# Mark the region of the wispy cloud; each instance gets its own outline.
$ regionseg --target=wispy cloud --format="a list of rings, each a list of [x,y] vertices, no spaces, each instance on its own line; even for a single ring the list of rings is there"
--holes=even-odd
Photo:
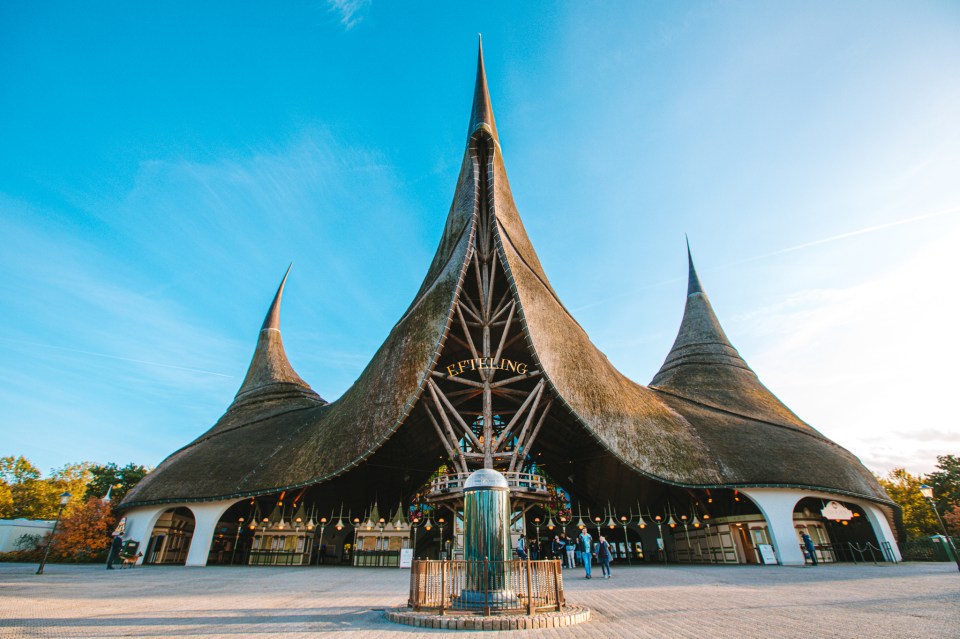
[[[926,246],[918,247],[913,256],[873,279],[853,286],[792,292],[781,301],[758,310],[733,316],[727,329],[748,338],[749,359],[763,381],[806,421],[860,456],[867,465],[882,473],[894,466],[904,466],[913,472],[930,472],[936,456],[955,450],[960,431],[954,409],[955,363],[960,357],[960,346],[949,335],[949,324],[960,312],[960,303],[951,291],[942,289],[942,273],[960,273],[960,257],[954,248],[960,239],[960,228],[953,227]]]
[[[740,264],[752,261],[760,260],[846,239],[860,236],[905,225],[943,216],[954,215],[960,213],[960,207],[945,209],[889,222],[865,227],[788,247],[772,252],[757,255],[733,262],[728,265]]]
[[[54,349],[77,354],[147,365],[173,369],[182,371],[193,372],[230,378],[235,376],[222,373],[206,370],[175,365],[161,362],[144,360],[107,354],[49,344],[45,344],[20,340],[16,340],[0,337],[0,341],[8,342],[31,348],[43,348]]]
[[[327,0],[328,9],[337,15],[342,26],[347,30],[351,29],[362,21],[365,12],[371,4],[373,0]]]
[[[759,254],[737,260],[711,268],[697,268],[699,273],[705,273],[755,261],[759,261],[818,246],[911,224],[935,218],[960,214],[960,207],[956,207],[914,216],[880,224],[872,225],[846,232],[829,236],[787,247],[771,252]],[[577,306],[570,310],[574,313],[597,307],[619,299],[634,297],[637,293],[686,280],[686,276],[665,279],[626,291],[622,293]]]

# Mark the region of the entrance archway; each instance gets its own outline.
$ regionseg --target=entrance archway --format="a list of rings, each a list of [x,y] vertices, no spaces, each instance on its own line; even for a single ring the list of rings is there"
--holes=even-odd
[[[794,511],[794,524],[799,540],[802,533],[808,534],[814,545],[814,553],[818,562],[830,563],[847,561],[884,560],[883,550],[864,510],[855,503],[824,499],[817,497],[807,497],[798,502]],[[849,511],[849,518],[841,519],[827,519],[822,512],[828,501],[837,501],[841,506]],[[804,548],[805,561],[812,563],[810,553]]]
[[[187,558],[195,527],[195,518],[191,510],[185,507],[167,509],[158,518],[153,528],[144,556],[144,564],[184,565]]]

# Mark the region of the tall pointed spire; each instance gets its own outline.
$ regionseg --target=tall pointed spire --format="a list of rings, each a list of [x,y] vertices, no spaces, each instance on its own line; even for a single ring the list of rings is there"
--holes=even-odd
[[[284,288],[292,266],[292,261],[284,275],[276,293],[263,323],[261,330],[273,329],[279,331],[280,329],[280,310]]]
[[[676,340],[664,363],[651,382],[651,386],[657,390],[682,397],[696,402],[765,421],[801,427],[807,429],[811,428],[801,421],[768,390],[730,342],[723,330],[696,272],[689,243],[687,239],[688,265],[688,288],[686,306]]]
[[[663,365],[650,384],[656,386],[666,384],[674,375],[676,368],[686,365],[715,365],[733,367],[750,370],[746,363],[728,340],[714,312],[695,269],[688,238],[686,242],[688,258],[688,283],[687,300],[681,325],[675,342]]]
[[[476,81],[470,122],[468,132],[468,137],[473,135],[477,130],[485,125],[488,131],[495,141],[499,142],[485,71],[482,42],[482,36],[479,37],[478,57]]]
[[[690,246],[689,239],[687,236],[686,242],[688,257],[688,296],[697,293],[702,293],[703,289],[695,268],[693,261]]]
[[[280,310],[284,288],[291,268],[292,263],[285,273],[264,319],[254,354],[246,375],[231,408],[251,402],[295,395],[323,401],[293,369],[285,353],[280,332]]]

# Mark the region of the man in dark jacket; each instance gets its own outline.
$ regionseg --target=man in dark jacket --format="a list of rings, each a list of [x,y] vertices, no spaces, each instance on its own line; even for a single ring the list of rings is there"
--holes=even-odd
[[[119,535],[115,535],[112,540],[107,562],[107,569],[113,569],[113,563],[119,559],[123,541],[122,537]]]

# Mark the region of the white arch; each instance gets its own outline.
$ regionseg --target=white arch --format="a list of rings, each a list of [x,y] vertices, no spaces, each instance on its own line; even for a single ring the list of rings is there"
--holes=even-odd
[[[140,541],[140,552],[144,552],[154,527],[163,513],[180,508],[187,508],[194,517],[194,529],[186,560],[185,566],[205,566],[212,542],[216,525],[223,513],[233,505],[241,501],[236,499],[213,502],[201,502],[166,504],[132,509],[123,514],[127,517],[126,539]],[[144,556],[137,559],[138,565],[143,563]]]
[[[139,542],[139,552],[144,554],[154,527],[162,514],[170,509],[170,505],[165,505],[141,507],[132,509],[122,514],[127,520],[126,524],[125,539]],[[143,564],[145,554],[137,558],[137,565]]]
[[[800,548],[793,522],[793,515],[794,509],[799,500],[808,495],[800,491],[791,489],[769,488],[752,488],[739,490],[746,495],[756,504],[767,523],[770,535],[779,565],[801,565],[805,563],[803,553]]]
[[[195,522],[195,527],[193,536],[186,561],[186,566],[206,566],[216,527],[222,515],[232,506],[243,499],[233,499],[224,501],[196,503],[187,505],[194,514]]]
[[[781,565],[803,565],[805,561],[793,522],[793,513],[797,503],[801,500],[808,497],[840,501],[855,504],[863,510],[879,543],[889,542],[894,558],[900,562],[901,557],[897,544],[886,517],[879,506],[867,500],[823,492],[798,489],[772,488],[750,488],[739,490],[754,501],[767,521],[778,560]]]

